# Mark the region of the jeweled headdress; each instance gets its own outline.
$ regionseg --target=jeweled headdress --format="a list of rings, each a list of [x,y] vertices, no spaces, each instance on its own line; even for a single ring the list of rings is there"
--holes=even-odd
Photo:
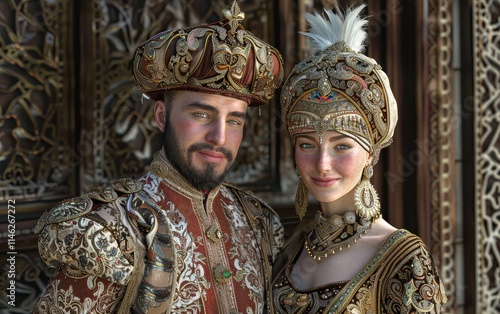
[[[318,14],[307,14],[306,19],[311,28],[310,32],[304,33],[320,51],[296,65],[284,84],[281,95],[282,117],[293,143],[297,134],[316,131],[320,137],[328,130],[334,130],[354,139],[367,151],[374,154],[375,163],[380,149],[391,143],[397,119],[397,105],[386,75],[376,61],[362,54],[363,42],[367,35],[364,28],[368,21],[358,16],[365,5],[362,5],[345,13],[340,12],[336,14],[329,10],[325,10],[328,19]]]
[[[134,81],[140,90],[147,95],[155,99],[160,99],[163,92],[169,90],[189,90],[219,94],[245,100],[252,106],[266,105],[283,80],[283,60],[278,50],[258,38],[247,30],[240,24],[244,17],[235,0],[230,10],[223,10],[224,19],[213,23],[178,29],[168,30],[154,36],[136,50],[133,66]]]

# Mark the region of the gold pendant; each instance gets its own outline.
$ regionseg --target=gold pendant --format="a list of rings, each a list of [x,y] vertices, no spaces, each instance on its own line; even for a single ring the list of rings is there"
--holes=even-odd
[[[219,241],[222,237],[223,235],[221,231],[215,226],[212,226],[206,230],[206,236],[213,241]]]

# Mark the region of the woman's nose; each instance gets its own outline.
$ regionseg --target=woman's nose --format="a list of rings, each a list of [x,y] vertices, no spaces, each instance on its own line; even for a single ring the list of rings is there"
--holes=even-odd
[[[325,172],[331,170],[331,166],[332,161],[331,157],[325,150],[321,150],[318,155],[316,163],[316,167],[319,172]]]

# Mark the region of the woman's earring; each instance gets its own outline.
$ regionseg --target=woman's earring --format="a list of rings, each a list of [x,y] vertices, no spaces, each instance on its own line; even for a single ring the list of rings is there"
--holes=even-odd
[[[299,181],[296,193],[295,200],[295,209],[296,213],[301,220],[305,215],[307,211],[308,203],[308,192],[306,187],[302,179],[299,174],[297,169],[296,168],[296,172],[299,177]]]
[[[364,168],[363,174],[363,178],[358,186],[355,191],[355,198],[356,214],[365,219],[372,221],[380,217],[380,204],[378,196],[376,191],[373,185],[369,181],[373,174],[373,167],[370,165]]]

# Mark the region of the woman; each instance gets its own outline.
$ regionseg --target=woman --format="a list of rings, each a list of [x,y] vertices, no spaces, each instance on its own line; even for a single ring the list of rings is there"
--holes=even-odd
[[[405,230],[397,230],[381,217],[378,195],[369,181],[381,149],[391,143],[397,119],[397,105],[385,74],[374,60],[360,53],[366,33],[363,29],[368,22],[358,16],[364,5],[342,14],[327,12],[328,20],[317,14],[306,17],[312,31],[305,34],[313,40],[320,52],[296,65],[285,83],[281,97],[282,115],[295,150],[295,158],[300,179],[296,199],[296,209],[300,219],[306,213],[308,192],[319,201],[321,210],[316,214],[314,228],[303,236],[292,239],[281,257],[282,267],[278,264],[273,286],[273,300],[276,313],[440,313],[446,297],[431,256],[421,239]]]

